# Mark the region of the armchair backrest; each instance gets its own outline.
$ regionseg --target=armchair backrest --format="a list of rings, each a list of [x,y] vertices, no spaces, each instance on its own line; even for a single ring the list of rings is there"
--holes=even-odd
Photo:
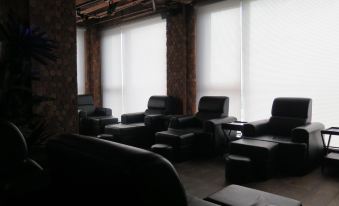
[[[229,98],[225,96],[204,96],[199,100],[198,111],[195,116],[199,119],[202,120],[207,120],[216,118],[220,118],[227,117],[229,112]]]
[[[269,120],[269,125],[270,133],[277,135],[290,136],[293,128],[305,125],[311,122],[312,118],[312,100],[308,98],[296,98],[280,97],[275,99],[274,99],[271,112],[272,116]]]
[[[121,144],[90,137],[71,134],[63,134],[50,139],[47,145],[47,149],[50,162],[53,185],[57,185],[57,191],[62,191],[64,195],[68,195],[76,201],[83,201],[86,203],[92,200],[105,202],[109,201],[114,205],[169,206],[186,206],[186,195],[175,170],[171,164],[164,158],[151,152],[137,148]]]
[[[86,94],[84,95],[78,95],[78,109],[84,111],[89,115],[90,115],[95,112],[95,108],[94,104],[93,97],[94,96]]]
[[[149,99],[148,103],[148,107],[146,111],[145,110],[145,115],[160,114],[167,115],[174,114],[178,114],[178,106],[176,98],[169,96],[164,96],[158,95],[160,96],[151,96]]]

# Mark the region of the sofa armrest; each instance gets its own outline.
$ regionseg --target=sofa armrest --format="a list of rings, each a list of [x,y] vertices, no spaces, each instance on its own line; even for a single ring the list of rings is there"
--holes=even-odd
[[[141,112],[137,113],[130,113],[121,115],[121,123],[126,124],[137,123],[144,122],[144,118],[145,116],[144,112]]]
[[[266,119],[264,120],[260,120],[248,123],[244,125],[244,129],[243,134],[245,136],[251,137],[252,136],[257,136],[262,135],[266,133],[268,129],[268,120]]]
[[[211,119],[205,122],[204,126],[204,130],[209,132],[213,132],[217,126],[221,127],[222,124],[227,123],[233,122],[237,120],[237,118],[235,117],[229,116],[229,117],[213,119]]]
[[[98,107],[97,109],[96,107],[94,114],[91,116],[112,116],[112,110],[110,108],[106,108]]]
[[[316,122],[312,123],[311,123],[304,126],[297,127],[292,130],[292,141],[295,142],[308,143],[311,136],[316,136],[311,134],[314,134],[319,133],[320,135],[320,131],[324,129],[325,127],[322,123]]]
[[[169,127],[172,128],[176,129],[188,127],[195,127],[193,126],[199,125],[199,121],[193,116],[183,115],[181,116],[173,117],[170,122]]]

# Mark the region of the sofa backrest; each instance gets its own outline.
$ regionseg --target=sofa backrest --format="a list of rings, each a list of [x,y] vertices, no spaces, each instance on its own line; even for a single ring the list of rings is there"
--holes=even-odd
[[[161,114],[166,115],[174,114],[178,114],[178,103],[176,98],[169,96],[164,96],[159,95],[157,96],[151,96],[149,99],[148,103],[148,107],[146,111],[145,110],[145,115]]]
[[[64,134],[53,137],[48,143],[47,147],[52,177],[52,184],[59,192],[62,191],[62,197],[70,198],[74,201],[87,203],[93,201],[97,203],[102,202],[108,202],[113,205],[167,206],[186,206],[186,195],[175,170],[171,164],[164,158],[151,152],[137,148],[121,144],[85,136],[70,134]]]
[[[286,136],[291,136],[292,129],[299,126],[302,126],[311,122],[312,118],[312,100],[308,98],[298,98],[282,97],[274,99],[271,112],[272,116],[269,120],[269,125],[270,133],[277,135]]]
[[[94,113],[95,109],[94,103],[92,95],[84,94],[86,95],[78,95],[78,109],[84,111],[89,115],[92,115],[90,114]]]
[[[196,117],[201,120],[207,120],[217,118],[227,117],[229,112],[229,98],[225,96],[204,96],[199,100],[198,111],[196,114]]]

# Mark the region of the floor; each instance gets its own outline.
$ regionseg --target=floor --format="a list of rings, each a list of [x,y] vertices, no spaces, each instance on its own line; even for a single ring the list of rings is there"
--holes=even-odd
[[[242,185],[244,186],[257,189],[268,192],[277,194],[299,200],[302,202],[303,206],[339,206],[339,175],[332,174],[322,175],[320,168],[316,168],[315,170],[301,177],[284,177],[274,178],[261,182],[255,182]],[[229,183],[225,182],[224,173],[224,163],[222,158],[212,158],[214,159],[194,160],[175,164],[175,167],[184,186],[188,194],[202,198],[204,198],[228,185]]]

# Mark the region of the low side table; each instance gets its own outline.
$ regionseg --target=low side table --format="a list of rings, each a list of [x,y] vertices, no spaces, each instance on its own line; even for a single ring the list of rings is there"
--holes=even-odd
[[[337,152],[330,151],[330,148],[337,148],[338,150],[338,147],[336,147],[330,146],[330,141],[331,143],[332,136],[339,136],[339,127],[331,127],[321,131],[321,134],[324,147],[325,151],[325,155],[322,164],[322,172],[324,172],[324,169],[325,165],[332,164],[339,165],[339,153]],[[325,135],[330,135],[326,144],[324,137]]]
[[[229,136],[228,137],[230,136],[232,131],[236,131],[237,132],[236,135],[237,138],[241,138],[244,126],[247,122],[239,121],[233,121],[235,122],[226,123],[222,124],[222,128],[225,134],[225,136]],[[227,135],[226,135],[226,131],[224,130],[228,130],[229,131]]]

